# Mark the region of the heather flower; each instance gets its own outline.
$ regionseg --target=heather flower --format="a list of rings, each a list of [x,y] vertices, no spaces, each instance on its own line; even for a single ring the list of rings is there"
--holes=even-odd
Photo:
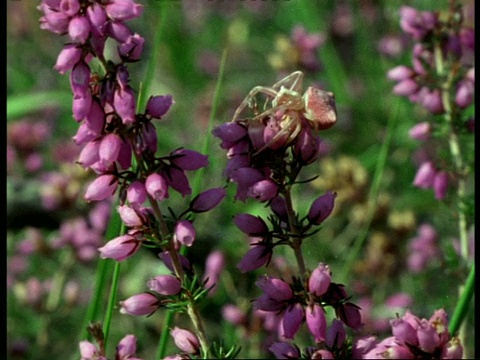
[[[469,80],[470,79],[467,79],[460,81],[457,86],[457,89],[455,99],[455,103],[461,108],[465,108],[469,106],[473,103],[474,97],[474,82]]]
[[[433,190],[434,188],[435,197],[437,200],[441,200],[445,198],[448,188],[449,182],[449,178],[448,174],[444,171],[439,171],[435,176],[433,182]]]
[[[219,249],[210,253],[207,257],[205,264],[205,270],[203,275],[204,287],[207,288],[211,288],[209,295],[213,295],[216,289],[218,280],[225,266],[225,259],[224,255]]]
[[[297,358],[297,359],[301,357],[300,351],[296,345],[295,344],[291,344],[287,342],[275,342],[275,343],[271,345],[268,349],[271,353],[272,352],[277,359],[293,359]]]
[[[163,115],[164,115],[168,112],[170,108],[175,102],[173,99],[172,95],[160,95],[158,96],[151,96],[148,101],[146,106],[146,110],[145,114],[157,119],[161,119]]]
[[[198,195],[191,201],[190,206],[190,210],[196,213],[200,213],[208,211],[214,208],[223,200],[226,195],[225,188],[213,188],[203,192]]]
[[[147,191],[146,191],[144,183],[138,180],[135,180],[129,185],[127,189],[127,193],[126,197],[128,202],[133,205],[139,205],[143,204],[146,200],[147,196]]]
[[[221,147],[224,148],[229,148],[233,146],[233,144],[245,137],[247,134],[247,129],[245,126],[241,125],[236,122],[230,122],[222,124],[216,127],[212,130],[212,134],[222,140]]]
[[[396,81],[400,81],[408,79],[415,75],[415,72],[410,68],[404,65],[400,65],[390,69],[387,73],[387,75],[388,79]]]
[[[308,219],[311,224],[320,225],[331,213],[333,211],[334,203],[336,197],[336,193],[327,190],[327,193],[321,196],[314,201],[311,206],[308,215]]]
[[[264,202],[273,199],[278,193],[278,187],[273,181],[269,179],[265,179],[255,183],[247,189],[247,196],[255,199],[260,202]]]
[[[117,134],[111,133],[104,136],[100,143],[99,150],[99,156],[100,160],[104,162],[104,164],[109,164],[115,161],[118,157],[120,152],[122,141],[120,137]]]
[[[186,149],[179,149],[171,153],[171,161],[174,165],[183,170],[189,171],[193,170],[197,170],[200,168],[208,166],[208,160],[207,156],[201,154],[195,151]]]
[[[78,61],[73,68],[70,75],[70,82],[72,91],[74,96],[83,97],[89,92],[90,70],[89,66],[83,61]]]
[[[113,0],[108,3],[105,7],[106,15],[113,20],[117,21],[121,21],[130,20],[141,16],[143,12],[143,5],[137,4],[132,0]]]
[[[98,249],[102,258],[109,258],[113,259],[117,261],[122,261],[126,259],[131,256],[138,251],[141,243],[134,235],[126,234],[109,241],[108,243]]]
[[[308,328],[310,332],[314,337],[316,342],[324,341],[326,336],[326,331],[327,325],[326,320],[325,313],[322,307],[317,304],[313,304],[306,307],[306,323]]]
[[[120,313],[125,314],[136,316],[148,315],[148,316],[152,314],[160,307],[160,303],[156,296],[149,293],[140,293],[132,296],[123,301],[120,301],[121,308],[120,309]]]
[[[129,39],[122,43],[118,47],[118,52],[121,58],[125,61],[131,61],[131,62],[140,60],[143,51],[144,45],[144,38],[138,34],[135,34],[127,38]]]
[[[198,353],[200,346],[199,340],[196,335],[186,329],[182,329],[178,327],[174,327],[171,331],[171,334],[177,347],[182,351],[190,354],[194,354]]]
[[[268,232],[268,227],[261,217],[248,214],[237,214],[233,220],[234,224],[243,232],[251,236],[265,236]]]
[[[100,157],[99,156],[100,140],[94,140],[89,142],[84,146],[79,155],[77,162],[79,164],[84,168],[88,168],[98,161],[99,161]]]
[[[181,284],[179,280],[175,276],[169,275],[160,275],[153,278],[148,281],[147,285],[151,291],[154,291],[162,295],[175,295],[179,293],[181,289]]]
[[[254,245],[251,247],[240,261],[237,266],[240,271],[244,273],[245,272],[252,271],[268,263],[271,259],[272,253],[270,248],[263,244],[259,243],[260,244]]]
[[[334,318],[331,325],[327,330],[325,341],[327,347],[331,348],[335,347],[340,348],[343,344],[346,338],[346,332],[342,321],[335,319]]]
[[[118,87],[114,93],[113,105],[115,110],[122,120],[125,125],[132,125],[135,121],[135,114],[136,102],[134,94],[133,89],[128,86],[124,87],[126,88]]]
[[[282,323],[283,335],[286,339],[293,339],[295,335],[299,329],[302,323],[304,315],[304,311],[302,305],[297,303],[291,305],[286,309],[282,319]]]
[[[235,325],[245,325],[247,322],[247,318],[244,312],[238,306],[231,304],[227,304],[222,307],[221,311],[223,319]]]
[[[133,360],[138,359],[135,357],[136,349],[136,337],[133,335],[126,335],[125,337],[121,339],[116,348],[116,359],[121,360],[129,360],[129,359]]]
[[[84,340],[79,342],[79,348],[81,359],[82,360],[107,360],[107,358],[100,353],[100,352],[94,344],[86,340]]]
[[[309,291],[316,296],[321,296],[326,293],[330,286],[331,280],[330,271],[328,266],[320,262],[316,269],[314,269],[309,278],[308,285]]]
[[[235,198],[241,201],[245,201],[248,196],[248,192],[250,187],[256,183],[260,181],[265,179],[265,176],[259,170],[247,167],[245,168],[241,168],[237,169],[231,173],[231,180],[237,183],[237,192]]]
[[[79,43],[81,44],[85,43],[89,36],[90,32],[90,23],[86,17],[82,16],[76,16],[70,20],[68,27],[68,31],[70,39],[75,43]]]
[[[168,251],[164,251],[159,254],[159,256],[162,260],[167,268],[174,273],[174,269],[172,259],[170,254]],[[180,254],[178,254],[179,259],[182,267],[187,270],[191,270],[191,265],[188,259],[184,256]]]
[[[74,44],[67,44],[59,54],[54,68],[56,70],[61,74],[63,74],[68,71],[72,69],[81,59],[82,53],[82,49]]]
[[[91,25],[91,29],[94,34],[96,38],[104,35],[105,29],[107,22],[107,17],[103,6],[100,3],[94,2],[88,6],[86,10],[86,15]]]
[[[84,196],[85,200],[90,201],[99,201],[104,200],[115,193],[118,183],[118,181],[115,175],[108,174],[104,174],[96,178],[88,187],[86,191]]]
[[[412,325],[408,322],[400,318],[396,319],[392,320],[391,319],[390,324],[392,328],[392,334],[401,342],[407,344],[414,345],[414,346],[418,345],[418,341],[416,329],[414,329]]]
[[[163,176],[157,173],[151,173],[147,178],[145,184],[145,188],[148,194],[157,200],[161,201],[169,197],[167,184]]]
[[[189,181],[184,171],[179,169],[175,167],[169,167],[166,171],[165,175],[165,179],[167,183],[167,185],[171,187],[178,192],[184,196],[190,195],[192,191],[190,186]]]
[[[414,186],[424,189],[431,188],[433,185],[434,181],[437,171],[430,160],[422,163],[417,171],[413,183]]]
[[[282,280],[274,277],[261,276],[255,284],[261,289],[262,289],[267,296],[275,300],[280,302],[288,300],[293,298],[293,292],[289,284]]]
[[[420,88],[420,87],[416,81],[410,78],[401,81],[395,85],[393,89],[393,93],[397,95],[407,96],[415,94]]]
[[[126,205],[117,206],[117,210],[122,220],[126,226],[131,227],[140,227],[145,224],[146,220],[145,215],[141,211],[141,209],[137,207],[133,207]]]
[[[183,245],[188,247],[192,246],[196,236],[196,232],[191,221],[187,220],[181,220],[175,225],[174,234],[174,241],[178,244]]]

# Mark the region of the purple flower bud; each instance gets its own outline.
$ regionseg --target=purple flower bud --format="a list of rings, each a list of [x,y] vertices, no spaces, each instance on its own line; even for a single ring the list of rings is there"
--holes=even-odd
[[[419,101],[427,110],[433,114],[441,114],[445,112],[443,104],[440,90],[435,89],[431,91],[429,90],[424,91],[421,95]],[[426,88],[421,88],[424,89]]]
[[[301,162],[305,164],[309,164],[315,161],[318,157],[320,148],[319,146],[321,141],[320,137],[313,135],[312,131],[308,128],[303,128],[300,132],[294,145],[294,152],[297,159]]]
[[[99,136],[102,134],[105,121],[105,114],[100,104],[95,100],[93,100],[89,111],[85,118],[85,122],[92,133]]]
[[[238,141],[247,135],[247,129],[243,126],[235,122],[228,122],[214,128],[212,134],[216,137],[220,138],[222,141],[231,142],[233,143]]]
[[[260,310],[268,312],[278,312],[282,311],[285,307],[285,303],[271,298],[267,294],[263,294],[252,302],[253,308],[257,310]]]
[[[80,61],[82,54],[82,49],[73,44],[66,44],[58,56],[54,67],[60,74],[64,74],[67,71],[71,70],[75,64],[76,64]]]
[[[195,151],[186,149],[180,149],[173,151],[170,155],[172,164],[182,169],[187,171],[196,170],[200,168],[208,166],[208,157]]]
[[[88,6],[86,11],[87,17],[91,24],[91,29],[94,33],[96,38],[103,36],[105,31],[105,27],[107,22],[107,19],[105,11],[103,7],[100,3],[94,2],[89,6]]]
[[[132,89],[128,85],[125,89],[119,88],[114,93],[113,105],[117,114],[121,117],[122,121],[125,125],[132,125],[135,121],[135,111],[136,105],[135,100],[135,96]]]
[[[293,298],[293,292],[289,284],[282,280],[277,278],[265,276],[261,276],[255,284],[261,289],[263,290],[266,295],[272,299],[280,302],[288,300]]]
[[[102,247],[97,250],[100,252],[100,257],[104,259],[109,258],[113,259],[117,261],[123,261],[137,252],[140,246],[141,242],[131,235],[126,234],[113,239],[108,242]]]
[[[72,108],[73,118],[78,122],[82,121],[87,115],[91,109],[92,99],[90,92],[86,92],[84,95],[76,96],[74,96],[72,103]]]
[[[225,266],[225,259],[224,255],[221,251],[217,250],[210,253],[207,258],[205,262],[205,269],[203,277],[203,281],[205,281],[204,288],[211,288],[209,295],[211,295],[215,292],[216,288],[216,284]]]
[[[403,65],[399,65],[389,70],[387,74],[388,79],[396,81],[400,81],[408,79],[412,77],[415,73],[412,69],[408,67]]]
[[[408,79],[403,80],[396,84],[393,88],[393,93],[397,95],[406,96],[412,95],[418,91],[420,87],[417,82],[412,79],[408,78]]]
[[[173,99],[172,95],[160,95],[156,96],[151,96],[148,101],[146,106],[146,110],[145,114],[153,117],[154,118],[159,119],[168,112],[170,108],[175,102]]]
[[[233,220],[234,224],[243,232],[251,236],[265,236],[268,231],[268,227],[261,217],[248,214],[237,214]]]
[[[89,167],[99,160],[99,156],[98,151],[100,146],[100,142],[99,140],[95,140],[87,143],[79,155],[78,161],[77,161],[82,167],[87,168]]]
[[[46,30],[50,31],[54,33],[62,35],[68,31],[68,27],[70,19],[68,15],[64,13],[56,11],[46,12],[40,19],[40,28]]]
[[[437,346],[441,345],[439,335],[436,331],[434,327],[430,325],[426,319],[422,319],[419,327],[416,332],[416,335],[418,339],[418,346],[424,351],[428,353],[433,353],[433,352]]]
[[[167,174],[166,179],[167,185],[179,192],[182,196],[186,196],[191,194],[191,190],[188,179],[184,171],[179,169],[175,167],[170,167]]]
[[[275,342],[275,343],[271,345],[268,349],[271,353],[272,352],[277,359],[293,359],[297,358],[297,359],[301,357],[301,355],[300,351],[296,345],[285,342]]]
[[[352,359],[364,359],[368,358],[363,356],[376,347],[377,343],[376,337],[372,335],[373,336],[368,336],[360,338],[355,341],[353,345],[352,352]]]
[[[73,136],[74,143],[79,146],[83,145],[87,143],[96,139],[97,135],[93,133],[85,122],[84,122],[80,124],[80,125],[75,136]]]
[[[99,157],[105,164],[109,164],[115,161],[118,157],[120,151],[122,140],[118,135],[114,133],[110,133],[103,137],[100,143],[99,152]]]
[[[200,346],[199,340],[196,335],[186,329],[182,329],[178,327],[174,327],[171,331],[171,334],[177,347],[182,351],[190,354],[194,354],[198,353]]]
[[[429,122],[421,122],[412,127],[409,131],[409,136],[414,139],[421,141],[425,141],[429,139],[430,137],[431,130],[431,126]]]
[[[302,305],[298,303],[296,303],[289,306],[286,310],[283,316],[282,320],[283,334],[286,339],[293,339],[295,335],[299,329],[301,325],[303,320],[304,312]]]
[[[444,359],[462,359],[463,357],[463,348],[460,341],[458,337],[454,337],[444,345],[442,351],[441,358]]]
[[[143,37],[138,34],[134,34],[128,38],[125,42],[121,43],[118,48],[118,52],[121,58],[130,61],[136,61],[140,60],[143,50],[145,41]]]
[[[120,301],[121,308],[120,309],[120,313],[127,314],[135,316],[150,315],[154,313],[160,306],[160,303],[156,296],[149,293],[140,293],[132,296],[123,301]]]
[[[141,182],[137,180],[134,180],[129,186],[127,190],[127,200],[130,204],[135,205],[140,205],[144,203],[147,197],[147,193],[145,187],[145,185]]]
[[[289,136],[287,132],[279,134],[281,130],[278,120],[273,116],[268,120],[265,128],[263,134],[263,142],[267,144],[268,148],[275,150],[280,148],[285,145],[287,141]]]
[[[116,40],[117,42],[122,43],[126,42],[129,37],[133,35],[132,31],[122,22],[108,22],[106,31],[108,36]]]
[[[70,77],[70,82],[72,91],[75,96],[80,97],[84,97],[89,90],[90,73],[90,69],[88,65],[83,61],[79,61],[73,68]]]
[[[346,332],[342,321],[335,319],[334,318],[331,325],[327,330],[326,336],[325,343],[327,347],[332,348],[336,345],[339,349],[340,348],[344,342],[346,337]]]
[[[468,80],[461,80],[458,85],[456,94],[455,101],[458,106],[462,108],[465,108],[469,106],[473,103],[474,95],[474,90],[475,90],[473,81]]]
[[[436,200],[441,200],[445,198],[448,189],[449,181],[448,175],[449,174],[444,171],[439,171],[435,176],[433,182],[433,187],[435,195]]]
[[[189,247],[193,244],[196,236],[196,232],[191,221],[187,220],[181,220],[175,225],[174,234],[174,241],[182,245]]]
[[[153,173],[148,176],[145,183],[146,192],[155,199],[160,201],[165,199],[169,197],[167,184],[163,176],[157,173]]]
[[[322,264],[324,263],[320,263],[312,272],[310,276],[308,284],[309,292],[315,295],[320,297],[326,293],[329,287],[331,282],[331,278],[330,271],[328,265]]]
[[[74,43],[78,43],[82,44],[85,43],[89,36],[90,32],[90,22],[86,17],[82,16],[76,16],[70,20],[68,28],[68,32],[71,39]]]
[[[310,332],[314,337],[316,342],[324,341],[326,336],[326,332],[327,326],[325,313],[322,307],[317,304],[313,304],[313,306],[307,306],[306,313],[306,320],[307,326]]]
[[[271,200],[270,205],[270,206],[272,210],[282,221],[287,222],[288,220],[288,214],[287,205],[285,199],[281,196],[276,196],[275,198]]]
[[[81,360],[91,360],[95,359],[102,360],[106,360],[105,356],[101,356],[99,351],[94,344],[88,341],[84,340],[79,342],[79,349],[81,357]]]
[[[143,130],[142,134],[146,147],[150,152],[155,153],[157,150],[157,140],[158,142],[156,130],[154,126],[151,122],[148,122],[145,126]],[[142,151],[144,150],[146,149],[142,149]]]
[[[247,196],[255,199],[260,202],[264,202],[273,199],[278,193],[278,187],[273,181],[269,179],[265,179],[255,183],[247,189]]]
[[[117,207],[117,210],[120,216],[120,217],[127,227],[141,227],[146,221],[144,214],[141,213],[139,209],[126,205],[122,205]]]
[[[416,331],[409,322],[405,321],[405,319],[397,318],[390,321],[390,324],[392,328],[392,333],[396,338],[399,341],[404,344],[414,345],[414,346],[418,345],[418,340]]]
[[[129,142],[128,142],[121,140],[119,153],[116,160],[119,165],[121,169],[126,169],[130,168],[132,164],[131,159],[132,161],[132,148]]]
[[[448,325],[448,316],[445,310],[444,309],[440,309],[435,311],[433,315],[430,317],[429,322],[435,329],[442,339],[446,340],[449,336]]]
[[[191,210],[196,213],[200,213],[208,211],[216,207],[223,199],[226,195],[226,192],[224,188],[213,188],[203,192],[198,195],[191,201],[190,206]]]
[[[334,202],[337,195],[335,192],[327,191],[327,193],[317,198],[312,204],[309,211],[308,215],[308,219],[311,224],[319,225],[330,215],[333,210],[334,206]]]
[[[115,175],[105,174],[98,177],[88,186],[84,196],[85,201],[99,201],[104,200],[115,193],[118,183],[118,181]]]
[[[349,327],[353,329],[358,329],[363,325],[361,317],[360,308],[356,305],[350,302],[346,302],[341,306],[336,308],[336,312],[339,318]]]
[[[162,295],[175,295],[179,293],[181,289],[181,284],[179,280],[175,276],[169,275],[159,275],[149,280],[147,283],[148,288],[152,291],[154,291]]]
[[[79,0],[61,0],[59,6],[59,10],[67,15],[71,17],[77,14],[80,10],[80,5]]]
[[[433,165],[430,161],[425,161],[427,162],[422,163],[417,172],[413,182],[413,185],[420,188],[425,189],[432,188],[437,171]]]
[[[231,304],[227,304],[223,306],[221,310],[222,316],[225,320],[235,325],[245,325],[247,322],[247,318],[245,314],[238,306]]]
[[[253,245],[247,252],[238,264],[237,268],[243,273],[257,269],[262,266],[266,264],[270,261],[272,254],[271,249],[266,246],[262,244]]]
[[[125,337],[121,339],[116,348],[116,355],[118,358],[120,360],[132,359],[133,360],[135,359],[136,347],[136,337],[133,335],[126,335]]]

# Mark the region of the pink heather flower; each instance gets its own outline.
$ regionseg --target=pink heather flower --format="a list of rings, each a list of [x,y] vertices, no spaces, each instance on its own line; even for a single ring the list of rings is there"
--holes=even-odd
[[[273,199],[278,193],[278,187],[273,181],[269,179],[265,179],[255,183],[247,189],[247,196],[255,199],[260,202],[264,202]]]
[[[40,17],[40,28],[46,30],[50,31],[54,33],[62,35],[68,31],[68,27],[70,19],[68,15],[64,13],[56,11],[46,11],[44,16]]]
[[[79,43],[81,44],[85,43],[89,36],[90,32],[90,23],[88,19],[84,16],[76,16],[70,20],[68,27],[68,31],[70,39],[75,43]]]
[[[248,214],[237,214],[233,220],[234,224],[243,232],[251,236],[265,236],[268,232],[268,227],[261,217]]]
[[[213,136],[220,138],[223,142],[230,143],[234,143],[245,137],[247,134],[247,129],[243,126],[235,122],[228,122],[214,128],[212,132]],[[222,148],[226,148],[223,145]]]
[[[440,90],[436,89],[430,90],[424,87],[420,90],[418,101],[429,111],[433,114],[441,114],[445,112],[443,104]]]
[[[127,200],[130,204],[135,205],[140,205],[144,203],[146,201],[147,197],[147,192],[145,188],[145,184],[137,180],[135,180],[128,186],[127,191]]]
[[[247,195],[248,191],[251,186],[259,181],[264,180],[265,177],[259,170],[248,167],[242,168],[237,169],[231,173],[231,180],[237,183],[237,192],[235,198],[241,201],[245,201],[248,196]]]
[[[100,352],[94,344],[86,340],[84,340],[79,342],[79,350],[80,352],[81,360],[107,360],[107,358],[103,356],[100,355]]]
[[[440,344],[441,346],[439,334],[436,331],[436,330],[425,318],[420,321],[420,325],[416,332],[418,340],[418,346],[424,351],[428,353],[432,353]]]
[[[175,167],[169,167],[166,172],[165,178],[167,185],[171,187],[178,192],[183,196],[190,195],[192,190],[189,184],[189,181],[184,171],[179,169]]]
[[[105,115],[104,111],[102,107],[98,101],[93,100],[90,107],[89,111],[85,118],[85,123],[91,133],[97,136],[101,136],[102,134],[105,122]]]
[[[136,347],[136,337],[133,335],[126,335],[125,337],[121,339],[116,348],[116,359],[121,360],[135,359]]]
[[[236,267],[243,273],[254,270],[266,264],[270,261],[272,254],[271,249],[266,246],[262,244],[258,244],[251,247],[240,261]]]
[[[420,87],[417,82],[412,79],[408,78],[408,79],[403,80],[396,84],[393,88],[393,93],[397,95],[406,96],[408,96],[414,94],[418,91]]]
[[[160,201],[165,199],[169,197],[167,184],[163,176],[157,173],[153,173],[148,176],[145,183],[145,188],[148,194],[155,199]]]
[[[272,277],[265,276],[261,276],[255,283],[259,288],[263,290],[266,295],[272,299],[280,302],[288,300],[293,298],[293,291],[288,283],[280,279]]]
[[[95,34],[94,38],[97,38],[103,36],[105,31],[105,27],[107,23],[107,19],[105,11],[103,7],[100,3],[94,2],[87,7],[86,12],[87,17],[91,25],[91,29]]]
[[[136,33],[129,37],[125,42],[121,43],[118,47],[118,52],[121,58],[130,61],[136,61],[140,60],[143,50],[145,41],[143,37]]]
[[[119,87],[114,94],[113,105],[117,114],[121,117],[122,121],[125,125],[132,125],[135,121],[135,113],[136,103],[135,96],[132,89],[128,85],[123,89]]]
[[[171,334],[177,347],[182,351],[190,354],[194,354],[198,353],[200,346],[199,340],[196,335],[186,329],[182,329],[178,327],[174,327],[171,331]]]
[[[429,122],[421,122],[412,127],[409,131],[409,136],[413,139],[421,141],[426,141],[430,138],[431,130],[431,126]]]
[[[324,263],[320,263],[313,271],[310,276],[308,284],[309,291],[316,296],[320,296],[324,295],[327,291],[329,287],[331,282],[331,278],[330,271],[328,265],[322,264]]]
[[[113,259],[117,261],[123,261],[137,252],[140,246],[140,241],[133,236],[128,234],[126,234],[113,239],[108,242],[102,247],[101,246],[98,250],[102,259],[109,258]]]
[[[210,253],[207,257],[205,264],[205,270],[203,276],[203,280],[205,283],[204,288],[211,288],[209,295],[211,295],[215,292],[217,284],[219,277],[225,266],[225,256],[219,249]]]
[[[156,119],[161,119],[163,115],[164,115],[168,112],[170,108],[175,102],[173,99],[172,95],[159,95],[157,96],[151,96],[148,100],[145,113],[147,115],[149,115]]]
[[[107,165],[113,163],[118,158],[120,151],[122,143],[122,139],[115,133],[111,133],[104,136],[100,143],[99,152],[99,157],[102,162]]]
[[[300,160],[303,164],[309,164],[316,160],[318,156],[320,148],[319,145],[321,141],[318,136],[313,136],[312,132],[307,128],[303,128],[300,132],[294,145],[294,151],[296,158]]]
[[[341,347],[345,340],[346,336],[346,332],[342,321],[335,319],[334,318],[331,325],[327,330],[325,342],[328,347],[331,348],[335,346],[336,345],[337,347]]]
[[[120,309],[120,313],[125,314],[136,316],[148,315],[148,316],[152,314],[160,307],[160,303],[156,296],[149,293],[141,293],[132,296],[123,301],[120,301],[121,308]]]
[[[402,6],[400,10],[400,18],[401,16],[400,25],[402,30],[412,36],[416,40],[421,40],[436,26],[437,22],[437,15],[432,12],[424,11],[420,12],[412,7],[406,6]]]
[[[84,196],[85,201],[99,201],[104,200],[111,196],[115,193],[118,183],[118,181],[115,175],[105,174],[98,177],[88,186]]]
[[[342,306],[336,308],[336,312],[340,319],[348,326],[353,329],[357,329],[363,326],[360,309],[357,305],[349,302],[345,302]]]
[[[360,359],[364,358],[363,356],[375,347],[377,343],[376,337],[374,336],[367,336],[357,339],[354,343],[352,349],[352,359]]]
[[[285,199],[281,196],[276,196],[275,198],[271,200],[270,205],[270,206],[272,210],[282,221],[287,222],[288,222],[287,206],[286,203]]]
[[[95,140],[87,143],[84,147],[79,155],[77,163],[79,163],[82,167],[87,168],[94,164],[95,163],[99,160],[99,155],[98,151],[100,146],[100,142],[99,140]]]
[[[275,342],[275,343],[271,345],[268,349],[271,353],[272,352],[277,359],[297,359],[301,356],[299,348],[294,344],[292,344],[285,342]]]
[[[427,161],[422,163],[418,170],[414,179],[413,184],[415,186],[423,189],[427,189],[432,187],[434,182],[435,176],[437,172],[431,161]]]
[[[167,268],[174,273],[174,269],[172,259],[170,254],[168,251],[164,251],[159,254],[159,256],[162,260]],[[191,265],[188,259],[184,256],[180,254],[178,254],[179,259],[182,267],[187,270],[191,270]]]
[[[143,5],[137,4],[132,0],[113,0],[108,3],[105,8],[107,16],[113,20],[118,21],[130,20],[141,16],[143,12]]]
[[[152,291],[154,291],[162,295],[175,295],[179,293],[181,289],[181,284],[179,280],[175,276],[169,275],[159,275],[149,280],[147,283],[148,288]]]
[[[208,211],[216,207],[223,200],[226,195],[226,191],[225,188],[213,188],[203,192],[198,195],[191,201],[190,206],[190,210],[196,213],[200,213]]]
[[[317,198],[312,204],[309,211],[308,215],[308,219],[311,224],[319,225],[330,215],[333,210],[334,206],[334,202],[337,195],[336,193],[327,190],[327,193]]]
[[[171,162],[177,167],[183,170],[189,171],[193,170],[197,170],[203,167],[208,166],[208,157],[195,151],[186,149],[180,149],[172,152],[171,155]]]
[[[315,342],[325,341],[326,333],[327,326],[325,313],[322,307],[318,304],[315,304],[307,306],[306,311],[306,323],[310,333],[314,336]]]
[[[83,95],[75,96],[74,97],[72,103],[72,110],[73,118],[78,122],[83,120],[87,115],[89,113],[92,102],[92,96],[89,91]]]
[[[61,75],[68,71],[72,69],[74,65],[80,61],[82,54],[82,49],[74,44],[67,44],[58,55],[54,69],[58,71]]]
[[[461,108],[465,108],[469,106],[473,103],[474,97],[474,82],[467,79],[460,81],[458,85],[456,94],[455,99],[456,104]]]
[[[392,332],[393,336],[395,336],[397,340],[404,344],[408,344],[416,346],[418,343],[417,332],[410,323],[401,318],[390,320],[390,324],[392,328]]]
[[[243,325],[247,323],[247,318],[245,314],[238,306],[231,304],[227,304],[223,306],[221,310],[222,316],[225,320],[235,325]]]
[[[463,357],[463,348],[460,341],[458,337],[454,337],[444,345],[442,351],[441,358],[444,359],[462,359]]]
[[[387,72],[387,75],[388,79],[396,81],[400,81],[411,78],[415,73],[412,69],[408,67],[403,65],[399,65],[391,69]]]
[[[285,307],[286,306],[284,302],[281,302],[276,300],[269,297],[268,294],[262,294],[261,296],[255,299],[252,303],[254,309],[269,312],[273,312],[278,313],[282,311]]]
[[[304,315],[304,311],[302,305],[298,303],[296,303],[289,306],[286,310],[283,316],[282,320],[283,336],[287,339],[293,339],[295,335],[299,329],[302,323]]]
[[[145,224],[146,220],[145,216],[138,207],[132,207],[128,205],[122,205],[117,207],[117,210],[122,220],[126,226],[131,227],[140,227]]]
[[[79,97],[84,96],[89,91],[90,73],[90,69],[88,65],[83,61],[79,61],[73,68],[70,77],[70,82],[72,91],[74,95]]]
[[[129,27],[122,22],[108,22],[107,24],[106,31],[108,36],[114,39],[119,43],[123,43],[126,42],[129,37],[133,35],[133,33],[129,28]]]
[[[79,0],[62,0],[60,2],[58,10],[62,12],[71,17],[77,14],[80,10],[80,4]]]
[[[175,225],[174,234],[174,241],[179,244],[189,247],[192,245],[196,237],[196,232],[194,227],[191,221],[187,220],[181,220]]]
[[[433,187],[436,200],[440,200],[444,199],[448,190],[449,180],[448,174],[444,171],[439,171],[435,176],[433,182]]]

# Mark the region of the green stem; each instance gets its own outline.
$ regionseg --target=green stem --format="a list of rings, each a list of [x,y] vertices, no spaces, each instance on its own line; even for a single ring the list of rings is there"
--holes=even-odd
[[[461,325],[464,321],[468,313],[469,308],[469,304],[474,295],[475,277],[475,264],[473,263],[468,277],[465,285],[453,314],[451,320],[449,324],[449,330],[450,334],[455,335],[459,330]]]
[[[301,276],[304,276],[306,273],[306,268],[304,259],[303,254],[301,248],[303,238],[300,237],[297,229],[292,200],[291,197],[290,188],[286,188],[283,193],[286,201],[287,213],[289,223],[290,231],[295,236],[291,242],[291,246],[294,251],[294,253]]]
[[[110,327],[113,314],[113,311],[115,308],[119,280],[120,270],[120,262],[115,262],[115,263],[110,294],[107,308],[103,324],[104,342],[104,346],[106,350],[107,345]],[[111,261],[110,259],[106,261]]]
[[[164,325],[161,333],[156,355],[155,359],[159,360],[164,358],[165,357],[166,349],[168,343],[168,339],[170,334],[170,327],[173,320],[173,316],[175,312],[172,310],[167,310],[166,313],[164,321]]]

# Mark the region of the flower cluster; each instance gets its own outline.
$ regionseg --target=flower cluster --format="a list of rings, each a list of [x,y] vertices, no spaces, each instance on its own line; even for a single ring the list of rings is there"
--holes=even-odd
[[[116,347],[115,355],[115,359],[120,360],[142,360],[135,355],[137,350],[136,339],[135,335],[127,335],[121,339]],[[104,349],[100,348],[100,349],[94,344],[86,340],[80,342],[79,347],[81,358],[81,360],[108,360],[104,353]]]

